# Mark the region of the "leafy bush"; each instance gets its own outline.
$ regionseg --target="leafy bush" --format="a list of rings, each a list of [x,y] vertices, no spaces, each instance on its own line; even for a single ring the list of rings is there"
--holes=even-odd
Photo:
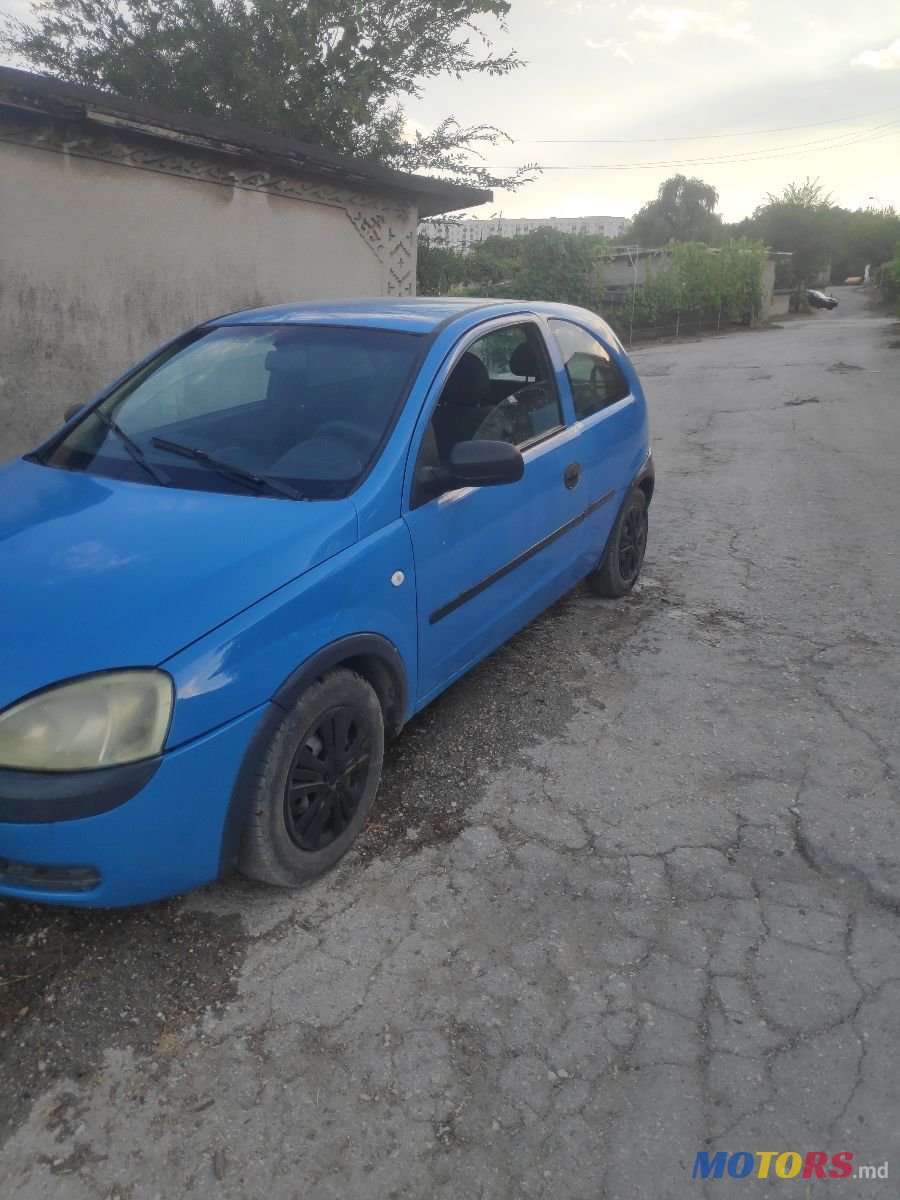
[[[893,259],[883,265],[881,273],[880,290],[885,300],[890,301],[900,299],[900,240],[898,240],[895,250]]]
[[[418,289],[420,294],[433,295],[453,290],[465,295],[560,302],[599,311],[602,292],[602,266],[599,261],[600,252],[609,244],[598,237],[568,234],[546,227],[517,238],[490,237],[472,247],[468,254],[435,249],[424,239],[419,240]]]
[[[655,270],[649,271],[644,283],[634,293],[634,314],[638,322],[652,324],[679,314],[697,319],[702,315],[719,313],[728,319],[740,319],[756,315],[762,306],[762,270],[767,251],[761,243],[744,239],[732,240],[716,251],[698,243],[675,244],[667,250],[666,256]]]
[[[594,310],[599,309],[602,295],[602,275],[594,240],[560,232],[551,228],[539,228],[522,239],[520,264],[502,293],[511,298],[549,301],[571,304]]]
[[[424,296],[436,296],[445,294],[463,279],[465,271],[463,259],[460,255],[448,249],[432,245],[428,238],[420,236],[418,240],[417,259],[417,294]]]

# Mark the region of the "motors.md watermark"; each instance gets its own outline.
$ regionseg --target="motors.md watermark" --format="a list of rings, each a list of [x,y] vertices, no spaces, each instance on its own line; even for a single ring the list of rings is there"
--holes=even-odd
[[[719,1151],[712,1154],[701,1150],[696,1156],[692,1175],[693,1179],[816,1179],[825,1180],[858,1179],[888,1180],[889,1176],[889,1162],[878,1165],[856,1163],[854,1151],[833,1152],[819,1151],[796,1152],[792,1151]]]

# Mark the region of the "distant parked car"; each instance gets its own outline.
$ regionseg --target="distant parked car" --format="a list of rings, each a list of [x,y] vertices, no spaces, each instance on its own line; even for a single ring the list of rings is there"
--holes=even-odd
[[[654,478],[645,401],[632,364],[609,325],[579,307],[517,302],[403,299],[288,305],[228,315],[190,330],[126,373],[37,448],[0,472],[0,894],[29,900],[106,907],[154,900],[203,884],[234,868],[280,886],[303,884],[336,863],[360,832],[379,786],[385,740],[442,691],[583,578],[602,596],[622,597],[642,570]]]
[[[819,309],[825,309],[832,310],[838,306],[838,300],[831,295],[827,295],[821,291],[810,288],[807,292],[807,299],[811,307]]]

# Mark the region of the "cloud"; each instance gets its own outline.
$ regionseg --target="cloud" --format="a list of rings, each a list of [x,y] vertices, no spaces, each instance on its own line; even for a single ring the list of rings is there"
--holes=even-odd
[[[595,41],[590,39],[586,39],[584,44],[589,48],[598,50],[603,49],[613,49],[614,57],[618,57],[633,65],[635,60],[629,52],[628,47],[629,43],[615,38],[607,38],[600,41]]]
[[[428,136],[434,131],[431,128],[416,121],[404,114],[402,133],[403,140],[411,144],[415,144],[417,135]]]
[[[748,21],[736,18],[748,5],[742,0],[738,0],[717,12],[687,8],[668,8],[643,4],[634,9],[630,15],[631,20],[648,23],[652,28],[639,30],[637,35],[640,40],[672,43],[683,35],[694,34],[708,35],[728,40],[746,40],[750,38],[752,26]]]
[[[882,50],[868,50],[861,53],[851,60],[851,65],[868,67],[877,70],[883,70],[900,69],[900,37]]]

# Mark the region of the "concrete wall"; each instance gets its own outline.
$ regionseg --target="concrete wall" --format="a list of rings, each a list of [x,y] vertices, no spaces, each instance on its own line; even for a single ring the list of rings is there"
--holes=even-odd
[[[0,463],[28,448],[59,425],[65,405],[86,400],[130,364],[185,327],[222,312],[283,301],[361,295],[410,294],[414,291],[416,211],[393,200],[355,193],[327,183],[218,171],[213,157],[166,155],[126,144],[118,134],[95,137],[76,154],[49,141],[50,149],[0,140]]]
[[[776,265],[776,260],[768,258],[763,262],[761,284],[762,301],[759,318],[764,321],[768,320],[772,315]]]
[[[648,268],[652,271],[658,270],[663,256],[659,255],[652,256],[646,255],[640,256],[634,264],[628,258],[624,256],[616,256],[612,261],[603,263],[603,277],[604,285],[608,287],[631,287],[635,285],[640,286],[646,281]]]

